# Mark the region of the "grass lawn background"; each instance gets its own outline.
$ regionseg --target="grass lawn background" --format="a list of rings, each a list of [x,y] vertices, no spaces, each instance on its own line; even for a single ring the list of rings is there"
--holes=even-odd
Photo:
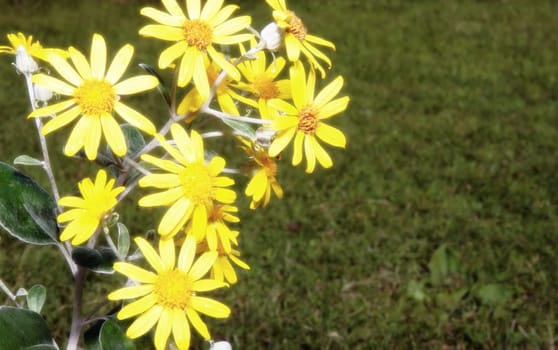
[[[331,121],[348,135],[347,150],[330,149],[335,167],[306,176],[303,167],[289,167],[290,151],[285,154],[279,179],[286,192],[284,201],[273,201],[268,209],[249,212],[246,199],[241,199],[241,251],[253,270],[240,273],[239,283],[218,296],[234,310],[229,321],[208,321],[214,339],[229,339],[237,349],[370,349],[445,348],[554,348],[558,331],[557,269],[558,133],[557,103],[558,97],[558,3],[551,1],[444,1],[352,0],[289,1],[289,6],[301,16],[311,31],[336,43],[337,51],[331,54],[334,66],[328,77],[345,76],[344,93],[352,96],[348,111]],[[92,32],[107,36],[111,53],[128,41],[136,46],[135,61],[155,64],[163,43],[153,39],[140,39],[137,30],[149,21],[138,15],[143,1],[14,1],[0,0],[0,33],[19,31],[33,34],[47,46],[75,46],[88,53]],[[71,280],[54,247],[26,247],[5,234],[0,235],[0,276],[13,290],[42,282],[49,290],[44,314],[60,344],[67,335],[71,302]],[[33,124],[25,120],[28,110],[23,80],[14,73],[9,55],[0,56],[0,160],[10,163],[18,154],[40,155]],[[70,180],[60,187],[63,194],[71,192],[74,180],[91,174],[88,165],[60,156],[66,132],[56,132],[48,138],[59,176]],[[151,115],[161,125],[165,115],[156,92],[126,101]],[[265,1],[237,1],[243,13],[252,14],[255,28],[260,28],[272,18]],[[123,219],[137,235],[156,224],[157,216],[145,223],[145,213],[122,209]],[[93,275],[89,280],[88,309],[102,300],[113,285]],[[46,186],[45,177],[36,169],[24,168],[26,172]]]

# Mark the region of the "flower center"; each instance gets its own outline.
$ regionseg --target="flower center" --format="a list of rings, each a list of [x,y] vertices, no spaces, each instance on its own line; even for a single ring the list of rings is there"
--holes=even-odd
[[[274,160],[265,155],[260,158],[261,165],[265,172],[268,178],[272,178],[276,176],[277,172],[277,166]]]
[[[210,44],[211,46],[213,32],[211,26],[207,23],[203,21],[197,20],[186,20],[183,25],[183,31],[185,40],[189,46],[194,46],[201,50],[205,50]]]
[[[261,98],[265,100],[279,97],[279,89],[273,79],[268,76],[264,74],[259,74],[261,75],[256,76],[253,84],[257,95]]]
[[[93,116],[100,116],[104,114],[112,112],[114,105],[118,98],[112,85],[108,82],[104,80],[89,80],[83,82],[75,91],[73,96],[76,102],[84,115]]]
[[[179,175],[183,188],[184,196],[190,199],[194,204],[210,206],[213,198],[213,193],[212,178],[208,171],[207,167],[201,163],[195,163],[183,169]]]
[[[182,271],[176,269],[163,272],[159,274],[157,279],[154,284],[154,293],[157,299],[157,304],[160,305],[166,309],[184,309],[188,306],[192,291],[193,281],[191,277]]]
[[[210,86],[213,86],[218,77],[220,73],[219,69],[215,64],[211,64],[207,69],[206,74],[207,72],[208,80]],[[216,90],[217,95],[222,95],[228,92],[230,81],[231,83],[231,79],[228,75],[223,79],[222,79],[220,84],[219,85]]]
[[[305,37],[307,34],[307,29],[302,21],[294,12],[290,11],[289,10],[289,15],[286,20],[289,25],[289,27],[285,30],[288,32],[294,35],[297,39],[301,40],[301,41],[305,39]]]
[[[301,110],[299,114],[299,118],[298,129],[308,134],[313,134],[318,124],[318,118],[317,116],[318,112],[314,106],[310,105],[305,107]]]

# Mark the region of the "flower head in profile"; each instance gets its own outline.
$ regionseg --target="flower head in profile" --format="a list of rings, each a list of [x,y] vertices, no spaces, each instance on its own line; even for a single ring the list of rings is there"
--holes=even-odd
[[[198,293],[214,290],[228,285],[214,279],[203,278],[211,268],[217,258],[217,252],[206,252],[194,261],[196,250],[196,242],[194,237],[188,236],[182,246],[176,259],[175,245],[172,239],[159,241],[159,253],[147,241],[139,237],[134,240],[154,272],[142,268],[126,262],[116,262],[113,269],[140,284],[119,289],[108,295],[109,300],[138,299],[124,306],[117,314],[117,318],[121,320],[136,317],[126,332],[127,336],[133,339],[143,335],[155,327],[154,343],[157,350],[165,350],[171,333],[178,349],[183,350],[189,349],[191,336],[190,324],[201,336],[208,340],[210,336],[209,330],[201,318],[200,313],[216,318],[227,318],[231,310],[225,305],[213,299],[201,296]]]
[[[332,167],[332,160],[322,146],[318,143],[318,139],[333,146],[344,148],[346,144],[345,136],[341,131],[325,123],[324,121],[345,110],[349,101],[349,96],[335,98],[343,86],[343,78],[340,76],[335,79],[316,95],[314,94],[316,81],[314,71],[310,70],[307,80],[304,68],[299,61],[290,69],[290,75],[292,94],[294,105],[280,99],[270,100],[270,106],[283,114],[269,119],[273,119],[272,127],[277,133],[268,150],[270,157],[277,156],[289,143],[294,138],[294,148],[292,164],[296,166],[302,161],[303,149],[307,162],[306,173],[312,173],[315,168],[316,160],[325,168]]]
[[[23,47],[28,54],[34,57],[44,61],[48,61],[48,54],[56,54],[64,58],[69,57],[66,51],[59,49],[49,48],[45,48],[41,45],[39,41],[33,41],[33,36],[27,36],[20,32],[7,34],[8,41],[10,42],[10,46],[0,45],[0,53],[6,53],[16,55],[19,48]]]
[[[198,254],[207,252],[208,251],[215,251],[219,254],[211,269],[210,277],[218,281],[234,284],[237,282],[237,275],[233,264],[245,270],[249,270],[250,266],[240,259],[240,252],[236,249],[230,249],[230,242],[226,243],[229,244],[229,250],[226,250],[222,242],[226,242],[226,238],[222,240],[219,236],[216,249],[210,249],[206,241],[199,244],[197,250]],[[238,235],[238,231],[231,231],[234,238],[234,246],[238,245],[236,238]]]
[[[331,61],[323,52],[318,49],[315,45],[325,46],[335,50],[335,45],[329,41],[313,35],[309,34],[307,29],[302,20],[295,13],[287,8],[285,0],[265,0],[273,9],[273,16],[279,27],[284,30],[284,43],[289,60],[293,62],[298,61],[301,53],[306,57],[312,66],[320,71],[322,78],[325,78],[325,72],[317,58],[325,62],[331,68]]]
[[[237,66],[246,80],[233,85],[237,88],[250,94],[254,99],[247,98],[242,96],[237,97],[238,100],[246,104],[261,110],[267,110],[268,106],[268,101],[275,98],[285,99],[289,99],[291,96],[290,82],[286,79],[277,79],[285,66],[285,58],[279,57],[267,66],[265,51],[260,51],[255,54],[255,59],[243,62]],[[245,48],[241,45],[241,54],[245,53]],[[268,115],[272,112],[267,111],[263,114]]]
[[[127,147],[123,132],[113,115],[113,111],[128,123],[149,134],[155,134],[155,127],[151,121],[135,110],[120,102],[120,95],[130,95],[152,89],[158,85],[157,79],[150,75],[140,75],[118,82],[122,77],[132,58],[134,49],[130,44],[126,45],[119,50],[107,70],[106,68],[107,50],[104,38],[98,34],[94,34],[91,48],[90,63],[82,53],[73,47],[69,47],[69,55],[74,67],[59,55],[52,54],[48,55],[49,62],[65,81],[43,74],[33,75],[33,82],[68,98],[61,102],[35,110],[30,114],[29,118],[56,115],[43,126],[42,133],[46,135],[71,123],[80,117],[71,133],[64,149],[65,156],[73,156],[83,147],[88,159],[92,160],[96,158],[102,135],[105,138],[112,152],[118,156],[126,155]]]
[[[193,235],[198,243],[207,246],[209,250],[217,250],[219,246],[229,254],[231,250],[231,242],[234,244],[238,244],[236,239],[238,233],[229,229],[228,224],[237,223],[240,221],[237,215],[238,209],[237,207],[230,205],[215,204],[211,208],[208,214],[208,221],[205,231],[194,230],[191,221],[185,228],[186,235]]]
[[[159,68],[167,68],[176,60],[180,58],[178,66],[178,85],[182,87],[193,80],[195,87],[205,99],[209,94],[210,86],[205,71],[204,59],[208,56],[233,79],[238,80],[240,76],[238,70],[215,49],[214,45],[234,45],[250,39],[253,35],[238,33],[250,25],[251,19],[248,15],[230,18],[232,14],[239,6],[229,5],[222,7],[223,0],[208,0],[202,8],[200,0],[186,0],[186,14],[175,0],[164,0],[163,4],[167,12],[150,7],[146,7],[141,10],[141,14],[154,20],[159,24],[147,25],[140,29],[140,35],[151,37],[174,43],[162,52],[159,58]]]
[[[277,167],[276,158],[269,156],[267,149],[251,142],[244,138],[239,138],[243,144],[242,148],[250,157],[254,164],[254,168],[252,172],[252,177],[247,186],[245,193],[248,196],[253,197],[249,207],[254,210],[260,206],[266,207],[270,200],[272,191],[281,200],[283,196],[283,191],[276,178],[277,174]]]
[[[145,207],[170,206],[164,215],[158,227],[158,233],[166,239],[176,234],[191,219],[193,232],[205,232],[211,210],[216,203],[231,204],[236,200],[236,193],[227,187],[234,185],[234,179],[219,175],[225,167],[225,160],[221,157],[215,155],[206,165],[204,157],[204,147],[202,137],[194,130],[189,134],[179,124],[172,124],[171,130],[174,146],[159,136],[159,141],[164,149],[174,160],[157,158],[148,154],[142,156],[142,160],[166,172],[147,175],[139,180],[140,187],[154,187],[163,191],[145,196],[139,200],[139,205]]]
[[[60,237],[61,242],[72,239],[72,245],[78,245],[88,240],[95,232],[106,216],[114,207],[118,202],[117,197],[125,188],[121,186],[114,188],[115,180],[112,179],[107,182],[107,173],[103,170],[98,170],[94,184],[89,177],[81,181],[78,185],[81,197],[72,196],[62,197],[58,203],[60,206],[73,208],[61,213],[58,217],[58,222],[63,223],[70,222],[63,230]]]

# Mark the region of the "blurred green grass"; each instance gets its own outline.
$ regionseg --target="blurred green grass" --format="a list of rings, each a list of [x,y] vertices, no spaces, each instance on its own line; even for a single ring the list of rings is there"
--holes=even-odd
[[[335,168],[306,176],[301,168],[289,168],[286,153],[280,180],[286,191],[285,199],[260,212],[243,211],[241,228],[243,256],[253,270],[240,273],[240,282],[219,296],[233,308],[232,318],[225,322],[209,322],[213,337],[229,339],[237,349],[328,349],[485,348],[553,348],[558,330],[556,256],[558,252],[557,223],[558,178],[557,57],[558,3],[553,1],[329,0],[302,3],[291,0],[289,4],[304,20],[312,32],[336,42],[331,78],[341,73],[345,79],[344,92],[352,97],[348,111],[332,121],[347,134],[348,144],[346,151],[331,150]],[[155,40],[140,40],[136,30],[146,22],[138,14],[142,1],[1,1],[0,33],[20,30],[32,33],[46,45],[75,46],[87,51],[92,33],[97,31],[108,37],[113,50],[128,41],[136,45],[136,60],[155,63],[162,45]],[[23,246],[5,235],[0,236],[0,277],[14,288],[39,283],[49,286],[47,317],[58,339],[64,339],[72,292],[63,265],[52,248]],[[39,154],[32,124],[25,120],[27,109],[23,83],[11,68],[9,56],[0,56],[0,117],[4,131],[0,133],[0,160],[9,162],[19,154]],[[271,18],[263,1],[237,1],[260,28]],[[57,157],[58,173],[69,180],[83,177],[89,167]],[[133,101],[156,118],[165,116],[156,94]],[[100,278],[92,278],[89,308],[106,294],[111,285],[93,283]],[[63,132],[48,138],[55,154],[62,146]],[[44,183],[44,177],[34,169],[25,170]],[[59,274],[53,275],[50,266],[58,266]],[[71,192],[71,182],[62,191]]]

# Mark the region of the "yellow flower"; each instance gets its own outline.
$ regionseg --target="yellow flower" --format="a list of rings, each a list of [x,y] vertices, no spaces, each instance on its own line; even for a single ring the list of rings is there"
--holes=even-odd
[[[19,32],[16,34],[14,33],[6,34],[11,46],[0,45],[0,53],[16,54],[17,50],[20,46],[24,47],[26,52],[32,56],[41,60],[46,61],[49,54],[56,54],[64,58],[68,57],[67,52],[63,50],[50,48],[43,48],[39,41],[34,42],[32,36],[25,36],[23,33]]]
[[[237,275],[231,262],[243,269],[248,270],[250,269],[249,265],[240,259],[240,252],[235,249],[226,250],[222,242],[226,241],[227,239],[224,240],[220,237],[218,241],[218,245],[216,249],[211,249],[206,242],[199,244],[197,251],[199,253],[204,253],[208,251],[215,251],[218,253],[218,257],[212,267],[210,277],[218,281],[222,282],[226,281],[227,283],[234,284],[237,282]],[[235,238],[239,235],[237,231],[231,231],[234,238],[235,245],[238,245]]]
[[[193,235],[198,243],[207,245],[209,250],[217,250],[219,245],[228,253],[231,251],[231,242],[237,244],[236,236],[228,227],[226,223],[236,223],[240,221],[236,214],[238,210],[235,206],[215,204],[211,208],[209,212],[207,225],[205,231],[195,231],[191,222],[186,228],[185,231],[187,235]]]
[[[204,292],[227,286],[225,283],[211,279],[202,279],[213,265],[217,257],[217,252],[208,252],[203,254],[194,262],[196,247],[195,237],[188,236],[179,251],[178,260],[175,259],[175,245],[172,239],[159,241],[159,253],[145,240],[139,237],[134,240],[155,273],[126,262],[118,262],[114,264],[114,269],[141,284],[134,286],[121,288],[107,295],[110,300],[139,299],[125,306],[118,313],[116,317],[120,320],[138,316],[126,331],[127,336],[133,339],[143,335],[155,326],[154,343],[157,350],[165,350],[171,331],[177,348],[183,350],[189,349],[191,335],[190,330],[190,324],[195,328],[197,332],[207,340],[211,338],[209,331],[199,314],[200,313],[216,318],[227,318],[231,310],[225,305],[212,299],[198,295]]]
[[[277,172],[277,166],[275,158],[269,156],[268,152],[265,148],[251,142],[244,138],[239,138],[243,145],[242,147],[252,159],[256,166],[256,168],[253,172],[252,178],[249,182],[245,191],[245,195],[253,197],[249,207],[256,210],[261,204],[264,208],[267,206],[270,200],[272,190],[278,198],[282,199],[283,195],[283,191],[276,178]]]
[[[226,76],[221,82],[215,91],[216,98],[222,112],[232,115],[238,116],[239,112],[234,100],[240,98],[238,94],[233,91],[230,86],[231,80],[230,76]],[[201,107],[205,101],[205,99],[198,90],[194,88],[188,92],[177,108],[177,113],[180,115],[184,115],[189,112],[197,112]],[[214,61],[207,66],[206,71],[208,81],[210,85],[213,85],[220,73],[221,69]],[[185,121],[189,122],[192,120],[188,119]]]
[[[204,59],[208,56],[231,77],[237,81],[240,77],[238,70],[215,49],[214,45],[233,45],[250,39],[252,34],[234,34],[249,27],[251,20],[250,16],[242,16],[228,19],[239,6],[232,5],[222,6],[223,0],[208,0],[202,8],[199,0],[186,0],[187,16],[175,0],[163,0],[163,4],[168,12],[164,12],[151,7],[146,7],[141,10],[141,14],[150,18],[159,23],[145,26],[139,31],[140,35],[155,38],[175,43],[162,52],[159,58],[159,67],[164,68],[168,67],[181,56],[178,73],[178,85],[182,87],[189,83],[193,79],[195,86],[204,99],[209,95],[210,87],[205,71]]]
[[[154,134],[156,130],[152,122],[140,113],[120,102],[120,95],[129,95],[151,89],[158,85],[157,79],[149,75],[136,76],[117,83],[121,78],[130,62],[134,50],[132,46],[128,44],[121,48],[106,72],[107,47],[104,38],[98,34],[94,34],[92,42],[90,64],[82,53],[73,47],[69,48],[70,57],[75,69],[71,65],[58,55],[49,55],[49,62],[68,83],[44,74],[33,75],[33,82],[55,92],[71,98],[62,102],[35,110],[30,114],[28,118],[57,115],[43,126],[42,133],[46,135],[70,123],[82,115],[71,133],[64,150],[65,155],[70,156],[75,155],[83,146],[88,159],[92,160],[96,158],[102,134],[103,134],[111,150],[118,156],[124,156],[128,150],[123,132],[113,116],[113,110],[128,123],[149,134]]]
[[[235,96],[236,99],[250,106],[264,110],[268,109],[268,101],[274,98],[287,99],[291,98],[291,94],[290,83],[288,79],[276,80],[279,75],[285,66],[285,59],[281,57],[273,61],[270,65],[266,67],[266,56],[264,51],[259,51],[256,55],[256,59],[241,63],[238,67],[247,82],[239,82],[233,86],[250,94],[256,98],[257,102],[252,99],[246,98],[242,96]],[[245,53],[245,48],[241,45],[241,54]],[[268,111],[263,114],[269,115],[272,112]]]
[[[349,101],[349,97],[334,98],[343,86],[343,79],[340,75],[330,83],[319,93],[315,97],[315,74],[311,69],[307,81],[303,65],[298,61],[290,70],[291,87],[294,105],[279,99],[274,99],[269,102],[270,106],[285,114],[268,118],[273,120],[272,128],[278,132],[269,149],[269,155],[273,157],[278,155],[288,144],[294,136],[294,150],[292,164],[296,166],[301,163],[303,150],[306,156],[307,165],[306,172],[310,173],[314,171],[316,160],[326,169],[332,166],[331,158],[319,143],[317,139],[336,147],[344,148],[346,144],[345,136],[341,131],[324,123],[325,120],[345,110]]]
[[[171,133],[176,146],[171,145],[160,136],[159,141],[164,149],[175,161],[159,158],[146,154],[141,159],[167,172],[162,174],[150,174],[139,180],[140,187],[154,187],[165,191],[147,195],[140,199],[139,205],[144,207],[165,206],[171,206],[164,215],[158,227],[158,233],[168,239],[174,235],[191,219],[194,232],[205,232],[211,207],[218,202],[226,204],[234,203],[237,194],[232,190],[225,188],[234,184],[234,180],[228,177],[218,176],[225,167],[225,160],[218,156],[213,157],[208,164],[205,164],[203,140],[199,134],[193,130],[190,135],[179,124],[172,124]]]
[[[58,222],[63,223],[70,222],[61,233],[60,240],[64,241],[72,239],[72,245],[78,245],[88,240],[95,232],[105,217],[117,203],[117,197],[125,188],[121,186],[113,188],[116,180],[112,179],[107,182],[107,173],[103,170],[98,170],[94,184],[90,178],[83,179],[78,185],[82,197],[69,196],[61,198],[58,203],[60,206],[74,208],[64,212],[58,216]]]
[[[301,19],[292,11],[286,8],[286,0],[265,0],[273,9],[273,17],[277,22],[278,26],[284,30],[284,41],[288,58],[293,62],[298,60],[301,52],[309,61],[311,65],[320,71],[322,78],[325,78],[325,72],[316,57],[327,63],[329,69],[331,66],[331,61],[326,55],[313,45],[319,45],[327,47],[335,50],[335,45],[331,42],[316,36],[309,34],[307,29]]]

